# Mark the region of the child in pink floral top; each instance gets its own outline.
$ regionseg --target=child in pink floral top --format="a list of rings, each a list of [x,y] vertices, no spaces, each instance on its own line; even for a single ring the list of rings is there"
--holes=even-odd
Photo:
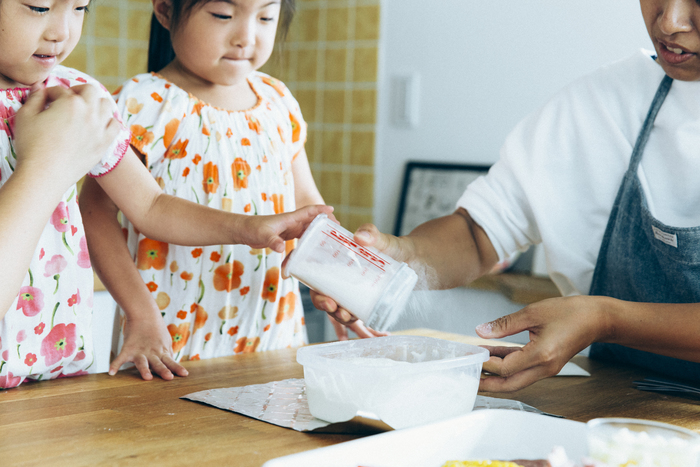
[[[25,379],[40,380],[84,374],[93,369],[94,355],[92,343],[92,273],[86,237],[77,203],[76,181],[88,172],[140,229],[158,240],[190,244],[244,243],[283,252],[285,241],[297,237],[318,213],[331,211],[326,207],[314,207],[286,215],[251,218],[210,209],[164,194],[129,146],[129,133],[115,116],[116,107],[103,87],[86,75],[58,65],[74,48],[79,38],[89,0],[49,0],[36,7],[21,0],[2,0],[0,6],[0,225],[0,388],[16,387]]]
[[[284,34],[294,8],[294,1],[244,0],[233,2],[198,0],[154,0],[149,68],[157,73],[139,75],[126,82],[116,95],[121,116],[132,132],[131,144],[165,192],[208,206],[253,217],[287,212],[299,207],[323,202],[312,177],[304,147],[307,129],[297,102],[282,82],[256,70],[270,58],[279,22]],[[115,372],[123,362],[134,361],[143,374],[148,374],[148,365],[160,366],[159,357],[169,345],[176,360],[197,359],[298,346],[307,342],[297,279],[281,278],[281,265],[286,253],[227,244],[205,247],[181,247],[153,242],[147,233],[135,229],[128,214],[123,224],[128,245],[120,257],[104,254],[106,246],[124,242],[114,206],[98,206],[97,201],[106,198],[92,192],[90,198],[83,196],[83,209],[91,208],[92,214],[85,219],[88,230],[97,232],[91,239],[95,261],[105,283],[127,317],[121,321],[123,345],[110,370]],[[141,324],[148,315],[150,324],[160,320],[159,328],[149,329]],[[374,335],[359,323],[355,329],[363,337]],[[158,251],[159,262],[153,262],[148,252]]]

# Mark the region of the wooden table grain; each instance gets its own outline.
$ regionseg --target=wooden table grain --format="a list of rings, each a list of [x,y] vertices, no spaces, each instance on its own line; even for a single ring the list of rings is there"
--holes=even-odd
[[[262,422],[237,414],[179,398],[200,390],[258,384],[290,378],[304,377],[302,367],[296,363],[295,349],[280,350],[184,363],[191,375],[168,382],[160,380],[142,381],[134,370],[124,371],[113,377],[102,374],[27,384],[15,389],[0,391],[0,466],[49,465],[85,466],[104,465],[204,465],[259,466],[272,458],[354,439],[360,435],[318,434],[301,433]],[[516,399],[545,411],[563,415],[572,420],[585,421],[595,417],[610,416],[644,418],[680,425],[700,432],[700,400],[642,392],[632,388],[632,382],[649,374],[640,370],[601,363],[576,356],[574,361],[591,373],[592,377],[557,377],[548,379],[513,394],[483,394],[488,396]],[[421,329],[399,333],[437,337],[471,343],[480,343],[478,338]]]

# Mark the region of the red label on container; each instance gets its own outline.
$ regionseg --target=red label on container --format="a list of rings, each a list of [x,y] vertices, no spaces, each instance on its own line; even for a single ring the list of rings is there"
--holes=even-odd
[[[367,249],[357,244],[351,239],[339,232],[329,227],[329,232],[324,232],[342,245],[354,251],[360,256],[380,269],[384,272],[388,263],[380,257]]]

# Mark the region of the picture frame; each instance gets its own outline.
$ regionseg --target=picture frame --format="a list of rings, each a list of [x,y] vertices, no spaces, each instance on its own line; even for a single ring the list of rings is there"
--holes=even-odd
[[[394,230],[394,235],[399,236],[406,235],[419,225],[427,221],[450,214],[454,212],[456,204],[469,183],[488,172],[490,165],[479,165],[409,161],[406,165],[399,207]]]

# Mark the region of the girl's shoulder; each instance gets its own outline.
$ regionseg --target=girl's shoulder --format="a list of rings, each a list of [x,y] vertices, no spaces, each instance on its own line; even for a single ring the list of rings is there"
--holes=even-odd
[[[85,73],[78,70],[60,65],[57,65],[51,72],[46,82],[46,87],[57,86],[70,87],[85,84],[90,84],[95,86],[102,90],[105,93],[109,94],[109,90],[96,79]]]
[[[151,72],[137,75],[127,80],[112,93],[116,101],[122,98],[135,97],[142,95],[150,95],[155,92],[156,93],[163,94],[173,88],[184,92],[156,73]]]
[[[286,98],[284,97],[292,98],[291,93],[285,84],[280,80],[260,71],[256,71],[250,75],[249,80],[253,85],[254,88],[264,97],[273,99]]]

